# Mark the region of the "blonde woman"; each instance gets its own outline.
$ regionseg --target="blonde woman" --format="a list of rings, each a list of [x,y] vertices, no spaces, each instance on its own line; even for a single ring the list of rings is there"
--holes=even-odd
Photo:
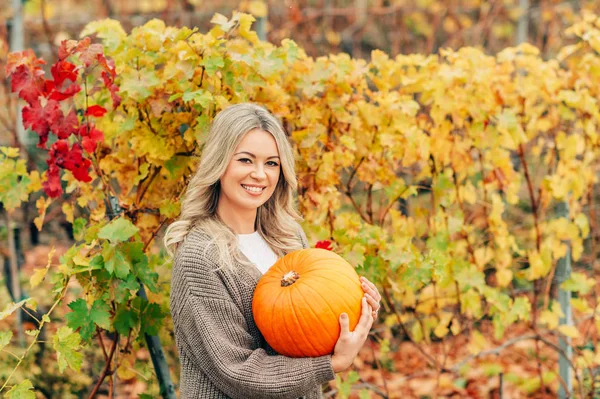
[[[257,328],[251,310],[254,289],[261,275],[280,257],[291,251],[308,247],[307,240],[297,221],[302,219],[294,208],[293,196],[297,187],[292,149],[280,124],[266,109],[253,104],[238,104],[226,108],[216,116],[206,141],[199,167],[191,181],[182,202],[180,218],[168,227],[164,240],[166,246],[174,257],[170,305],[181,366],[180,388],[182,399],[247,398],[321,398],[321,384],[333,379],[335,374],[348,368],[364,343],[379,308],[380,295],[373,284],[363,278],[364,296],[360,321],[354,330],[349,332],[348,317],[340,316],[341,333],[332,355],[313,358],[291,358],[279,355],[270,348]]]

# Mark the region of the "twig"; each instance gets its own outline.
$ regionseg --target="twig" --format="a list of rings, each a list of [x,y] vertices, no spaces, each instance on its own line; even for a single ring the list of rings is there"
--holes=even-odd
[[[45,323],[44,318],[42,320],[32,342],[31,343],[20,358],[17,364],[13,369],[0,389],[1,393],[7,385],[18,368],[33,346],[38,343],[37,339]],[[61,302],[65,295],[67,290],[70,279],[68,279],[65,284],[58,298],[50,309],[46,314],[48,318],[57,305]]]
[[[87,399],[93,399],[97,393],[100,386],[104,380],[106,376],[112,374],[113,370],[110,370],[111,362],[114,355],[118,340],[119,340],[119,333],[115,333],[115,338],[112,344],[109,356],[105,366],[101,373],[99,378],[93,389]]]

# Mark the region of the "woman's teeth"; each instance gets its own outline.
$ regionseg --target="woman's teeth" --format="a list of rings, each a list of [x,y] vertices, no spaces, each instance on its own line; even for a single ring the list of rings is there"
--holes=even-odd
[[[259,193],[263,191],[264,189],[265,188],[253,187],[242,185],[242,187],[248,191],[255,193]]]

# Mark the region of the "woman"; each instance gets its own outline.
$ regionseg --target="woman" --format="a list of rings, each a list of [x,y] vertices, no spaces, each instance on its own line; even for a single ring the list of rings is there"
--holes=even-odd
[[[352,333],[346,314],[340,317],[341,333],[332,355],[313,358],[291,358],[279,355],[267,344],[255,324],[251,310],[253,292],[260,277],[278,258],[294,250],[308,247],[307,239],[297,222],[301,218],[294,208],[293,197],[297,187],[292,149],[280,124],[266,109],[253,104],[238,104],[227,108],[217,115],[207,138],[199,166],[187,189],[181,208],[180,218],[168,227],[164,241],[169,250],[175,252],[171,292],[171,307],[176,341],[181,361],[181,398],[321,398],[320,385],[334,378],[334,373],[348,369],[363,344],[379,308],[380,295],[374,285],[363,278],[364,293],[361,320]]]

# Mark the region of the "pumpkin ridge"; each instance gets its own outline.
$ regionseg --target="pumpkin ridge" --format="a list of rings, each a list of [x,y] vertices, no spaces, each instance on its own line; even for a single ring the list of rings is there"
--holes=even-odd
[[[316,293],[323,301],[327,306],[327,307],[337,320],[338,316],[339,317],[336,313],[334,309],[332,308],[331,307],[326,299],[326,298],[323,297],[319,291],[315,290],[312,286],[308,285],[305,286],[310,289]]]
[[[294,345],[293,352],[302,354],[302,356],[305,356],[304,352],[297,344],[296,340],[290,340],[289,342]],[[284,317],[284,323],[282,323],[286,332],[288,336],[292,337],[296,335],[290,334],[290,332],[288,328],[287,317]],[[290,299],[290,290],[286,290],[282,290],[284,291],[283,295],[287,291],[287,296],[288,304],[292,305],[291,304],[292,302]],[[291,306],[289,306],[292,310],[293,312],[294,308],[295,307]],[[271,323],[274,324],[276,323]]]
[[[347,302],[345,297],[343,296],[338,297],[342,300],[344,304],[347,309],[346,314],[347,312],[349,318],[352,313],[353,306]],[[352,325],[352,319],[348,320],[350,321],[349,329],[350,328],[354,329],[360,320],[360,318],[362,315],[362,308],[359,308],[358,312],[358,316],[354,325]],[[332,310],[337,320],[339,318],[339,314],[337,314]],[[313,279],[313,283],[316,283],[315,279]],[[362,301],[362,298],[359,298],[359,301]],[[339,327],[341,332],[341,329],[338,324],[338,326]],[[341,288],[344,289],[343,285]]]
[[[334,282],[336,286],[342,289],[347,289],[344,285],[338,284],[338,282],[339,281],[330,279],[325,276],[321,275],[317,276],[312,278],[314,279],[318,278],[323,280],[330,281]],[[344,300],[344,304],[350,309],[352,309],[352,305],[347,302],[346,303],[345,297],[341,297],[342,300]],[[352,282],[356,282],[352,279],[351,278]]]
[[[304,329],[302,324],[298,318],[295,307],[291,305],[291,313],[296,322],[297,325],[302,334],[305,339],[303,339],[303,344],[307,344],[307,346],[310,346],[315,353],[319,352],[315,346],[312,343],[308,337]],[[288,296],[289,297],[292,295],[289,292]],[[300,298],[303,295],[299,295]],[[290,302],[292,302],[290,297]]]
[[[319,320],[319,316],[318,316],[317,312],[315,312],[309,300],[306,299],[305,296],[301,296],[302,300],[305,302],[307,307],[313,315],[316,320]],[[337,337],[329,335],[329,338],[333,339],[335,343],[336,342],[338,337]]]
[[[355,285],[359,282],[356,280],[358,279],[353,276],[351,276],[346,273],[340,273],[340,275],[335,277],[341,277],[346,279],[350,281],[349,282],[354,284]],[[342,287],[346,287],[344,285],[340,284],[340,278],[336,279],[326,278],[328,277],[321,274],[320,274],[315,277],[323,278],[334,282],[338,285],[342,285]]]
[[[277,332],[273,329],[275,329],[275,323],[272,321],[275,319],[274,314],[276,310],[276,306],[273,305],[279,300],[279,299],[283,293],[284,292],[280,292],[275,301],[271,302],[271,316],[266,324],[267,324],[269,329],[270,329],[269,334],[270,337],[275,337],[277,347],[278,345],[279,347],[278,337],[277,339],[278,335]]]

